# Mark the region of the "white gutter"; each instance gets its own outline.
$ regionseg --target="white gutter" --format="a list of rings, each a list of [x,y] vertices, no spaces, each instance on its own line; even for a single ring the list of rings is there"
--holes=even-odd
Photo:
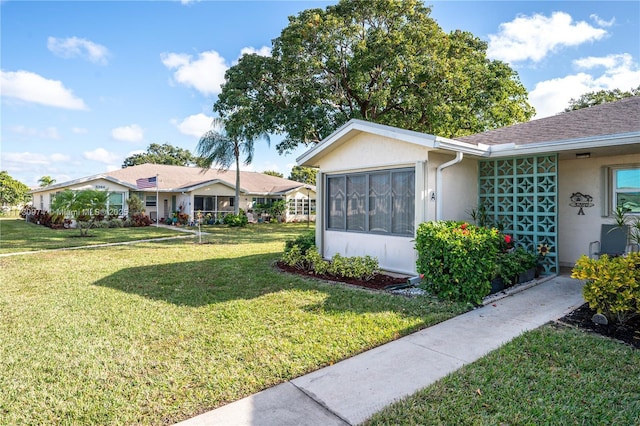
[[[436,221],[441,220],[442,216],[442,193],[443,189],[442,176],[442,170],[448,167],[452,166],[461,162],[463,158],[463,154],[460,150],[456,154],[456,158],[448,162],[442,164],[437,167],[436,176]]]

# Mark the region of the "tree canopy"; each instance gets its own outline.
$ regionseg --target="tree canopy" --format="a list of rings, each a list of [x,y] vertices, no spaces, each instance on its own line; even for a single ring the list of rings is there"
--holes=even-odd
[[[490,60],[486,56],[487,44],[468,32],[456,31],[446,34],[430,16],[431,10],[418,0],[395,1],[391,0],[343,0],[324,9],[309,9],[289,18],[289,24],[273,42],[271,57],[244,55],[236,65],[227,70],[225,83],[213,109],[224,119],[228,133],[249,138],[260,133],[282,134],[286,137],[276,146],[280,153],[292,150],[300,143],[309,144],[320,141],[352,117],[447,137],[467,135],[528,120],[535,112],[527,100],[527,93],[516,72],[503,62]]]
[[[292,168],[289,178],[291,180],[311,185],[316,185],[316,175],[318,170],[315,168],[300,166],[297,165]]]
[[[622,99],[635,96],[640,96],[640,84],[638,87],[629,91],[622,91],[619,89],[594,91],[586,93],[576,99],[572,98],[569,102],[569,106],[563,111],[566,112],[591,107],[597,105]]]
[[[0,205],[5,206],[15,206],[27,202],[31,198],[29,194],[30,188],[26,185],[10,176],[7,171],[0,171]]]
[[[56,181],[57,180],[53,178],[50,176],[46,175],[44,176],[43,176],[39,179],[38,180],[40,187],[45,187],[54,184]]]
[[[198,158],[188,150],[183,148],[175,147],[168,143],[160,144],[153,143],[148,146],[146,153],[134,154],[126,158],[123,163],[122,168],[148,163],[170,165],[189,166],[194,165],[198,165]]]
[[[278,177],[282,178],[285,176],[281,173],[276,171],[270,170],[266,170],[262,172],[262,173],[266,175]]]

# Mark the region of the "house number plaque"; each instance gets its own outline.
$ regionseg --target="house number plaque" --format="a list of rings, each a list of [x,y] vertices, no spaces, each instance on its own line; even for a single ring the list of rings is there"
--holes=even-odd
[[[585,215],[583,208],[593,207],[594,205],[592,196],[580,193],[581,192],[576,192],[571,195],[570,200],[570,206],[579,208],[577,215]]]

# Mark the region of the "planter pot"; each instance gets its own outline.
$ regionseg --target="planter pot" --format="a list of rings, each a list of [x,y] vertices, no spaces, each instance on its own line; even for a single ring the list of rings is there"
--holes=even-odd
[[[519,274],[518,279],[518,283],[522,283],[530,281],[534,279],[536,274],[536,268],[532,268]]]
[[[490,294],[493,294],[501,291],[505,289],[504,281],[502,277],[496,277],[491,280],[491,289]]]

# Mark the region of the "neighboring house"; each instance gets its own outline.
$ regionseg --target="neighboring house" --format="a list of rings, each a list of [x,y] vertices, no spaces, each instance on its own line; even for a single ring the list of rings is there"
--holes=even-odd
[[[187,213],[192,220],[198,210],[205,214],[210,213],[216,218],[221,218],[225,215],[234,212],[236,171],[221,172],[214,169],[207,169],[204,173],[202,168],[149,164],[143,164],[112,171],[32,190],[33,208],[49,211],[55,194],[64,190],[98,189],[110,192],[108,212],[122,217],[128,214],[126,200],[132,195],[136,195],[142,200],[146,213],[155,221],[158,217],[162,220],[171,217],[174,212]],[[240,207],[248,212],[257,204],[266,204],[278,200],[286,200],[288,207],[286,221],[300,221],[315,220],[315,187],[290,180],[255,172],[241,172]]]
[[[588,252],[589,242],[599,239],[601,224],[612,223],[611,215],[616,206],[625,205],[640,214],[640,96],[622,100],[460,138],[455,140],[353,119],[297,159],[299,165],[318,167],[316,239],[321,254],[327,259],[337,252],[345,256],[368,255],[377,257],[382,268],[403,273],[416,273],[415,231],[419,223],[442,219],[472,221],[470,211],[483,205],[491,219],[500,222],[506,232],[531,251],[545,243],[550,249],[545,265],[546,273],[556,273],[560,266],[572,266],[579,256]]]

